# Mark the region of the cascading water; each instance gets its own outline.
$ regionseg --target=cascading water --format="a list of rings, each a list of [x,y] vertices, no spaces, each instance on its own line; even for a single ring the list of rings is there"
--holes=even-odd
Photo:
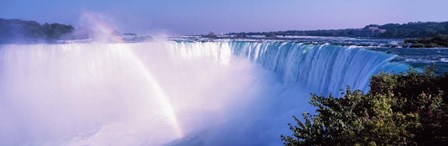
[[[195,48],[203,48],[207,50],[214,47],[217,52],[222,51],[226,53],[230,52],[234,55],[249,59],[252,61],[262,65],[263,67],[278,73],[283,82],[291,83],[296,82],[303,84],[312,90],[321,94],[338,93],[348,85],[355,89],[360,89],[364,91],[369,90],[368,82],[372,76],[382,71],[399,73],[407,70],[409,66],[404,64],[389,62],[397,56],[354,47],[348,47],[329,45],[325,44],[321,45],[317,45],[289,42],[260,42],[234,41],[232,42],[217,42],[199,43],[179,42],[183,48],[189,49],[191,52]],[[216,55],[217,59],[225,58]]]
[[[396,56],[362,49],[328,45],[315,45],[290,42],[254,42],[244,41],[194,42],[170,41],[169,42],[123,43],[40,44],[18,45],[4,45],[0,47],[0,145],[162,145],[166,144],[179,145],[281,145],[279,135],[288,132],[287,123],[292,121],[291,116],[313,110],[308,104],[309,93],[314,92],[321,94],[336,93],[347,85],[357,89],[368,90],[368,82],[371,76],[381,71],[392,72],[400,72],[408,69],[407,65],[388,62]]]

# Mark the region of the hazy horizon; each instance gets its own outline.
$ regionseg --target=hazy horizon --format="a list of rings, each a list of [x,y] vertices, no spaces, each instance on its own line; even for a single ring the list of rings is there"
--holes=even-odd
[[[359,28],[369,24],[403,23],[420,21],[424,22],[429,21],[439,22],[448,20],[448,16],[439,14],[444,14],[448,12],[444,7],[448,5],[448,1],[440,0],[419,1],[415,0],[401,0],[389,1],[385,0],[369,1],[346,0],[340,1],[318,0],[320,1],[286,0],[277,1],[263,0],[254,1],[248,0],[239,1],[233,0],[224,1],[220,0],[211,1],[201,0],[184,1],[178,0],[167,1],[157,0],[144,1],[140,0],[113,0],[107,1],[103,0],[95,1],[82,0],[72,1],[43,0],[39,2],[28,0],[8,0],[0,2],[0,18],[32,20],[42,23],[63,23],[78,26],[80,18],[86,11],[98,13],[107,18],[107,22],[121,32],[147,33],[164,32],[178,34],[200,34],[212,31],[216,33],[260,31],[294,30],[338,29],[349,28]]]

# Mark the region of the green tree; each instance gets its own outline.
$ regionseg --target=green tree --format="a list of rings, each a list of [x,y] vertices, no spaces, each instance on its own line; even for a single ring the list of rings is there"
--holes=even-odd
[[[303,114],[304,119],[294,118],[297,124],[293,125],[289,125],[293,133],[291,136],[280,136],[286,145],[397,145],[448,145],[447,112],[446,96],[448,84],[448,75],[436,76],[430,67],[423,73],[419,73],[414,70],[410,70],[407,74],[391,74],[381,73],[373,77],[371,81],[371,91],[365,95],[361,90],[351,91],[349,87],[345,92],[343,97],[339,98],[313,95],[310,103],[317,108],[315,115],[307,113]]]

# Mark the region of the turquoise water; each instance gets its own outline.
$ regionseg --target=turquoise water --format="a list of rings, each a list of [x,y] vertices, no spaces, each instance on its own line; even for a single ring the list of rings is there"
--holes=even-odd
[[[279,79],[285,83],[298,83],[303,85],[315,92],[322,94],[339,94],[340,90],[348,86],[365,91],[369,90],[369,81],[372,76],[380,72],[398,73],[407,71],[411,65],[404,62],[400,62],[392,61],[400,56],[394,54],[390,54],[380,51],[371,50],[360,47],[356,47],[322,44],[307,44],[296,42],[270,41],[265,42],[249,41],[224,41],[220,42],[176,42],[185,46],[198,46],[196,47],[206,46],[211,43],[216,43],[219,50],[230,45],[232,54],[239,57],[248,59],[260,65],[264,68],[273,71],[278,75]]]

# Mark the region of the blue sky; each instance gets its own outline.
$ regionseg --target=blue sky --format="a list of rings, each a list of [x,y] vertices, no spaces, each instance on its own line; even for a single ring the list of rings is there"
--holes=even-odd
[[[218,32],[261,31],[284,30],[298,29],[302,30],[319,29],[342,28],[362,27],[368,24],[401,23],[413,21],[448,21],[448,0],[0,0],[0,18],[15,18],[33,20],[40,22],[56,22],[77,25],[83,12],[88,11],[99,13],[109,18],[120,31],[133,32],[153,32],[162,31],[183,34],[205,33],[211,31]]]

